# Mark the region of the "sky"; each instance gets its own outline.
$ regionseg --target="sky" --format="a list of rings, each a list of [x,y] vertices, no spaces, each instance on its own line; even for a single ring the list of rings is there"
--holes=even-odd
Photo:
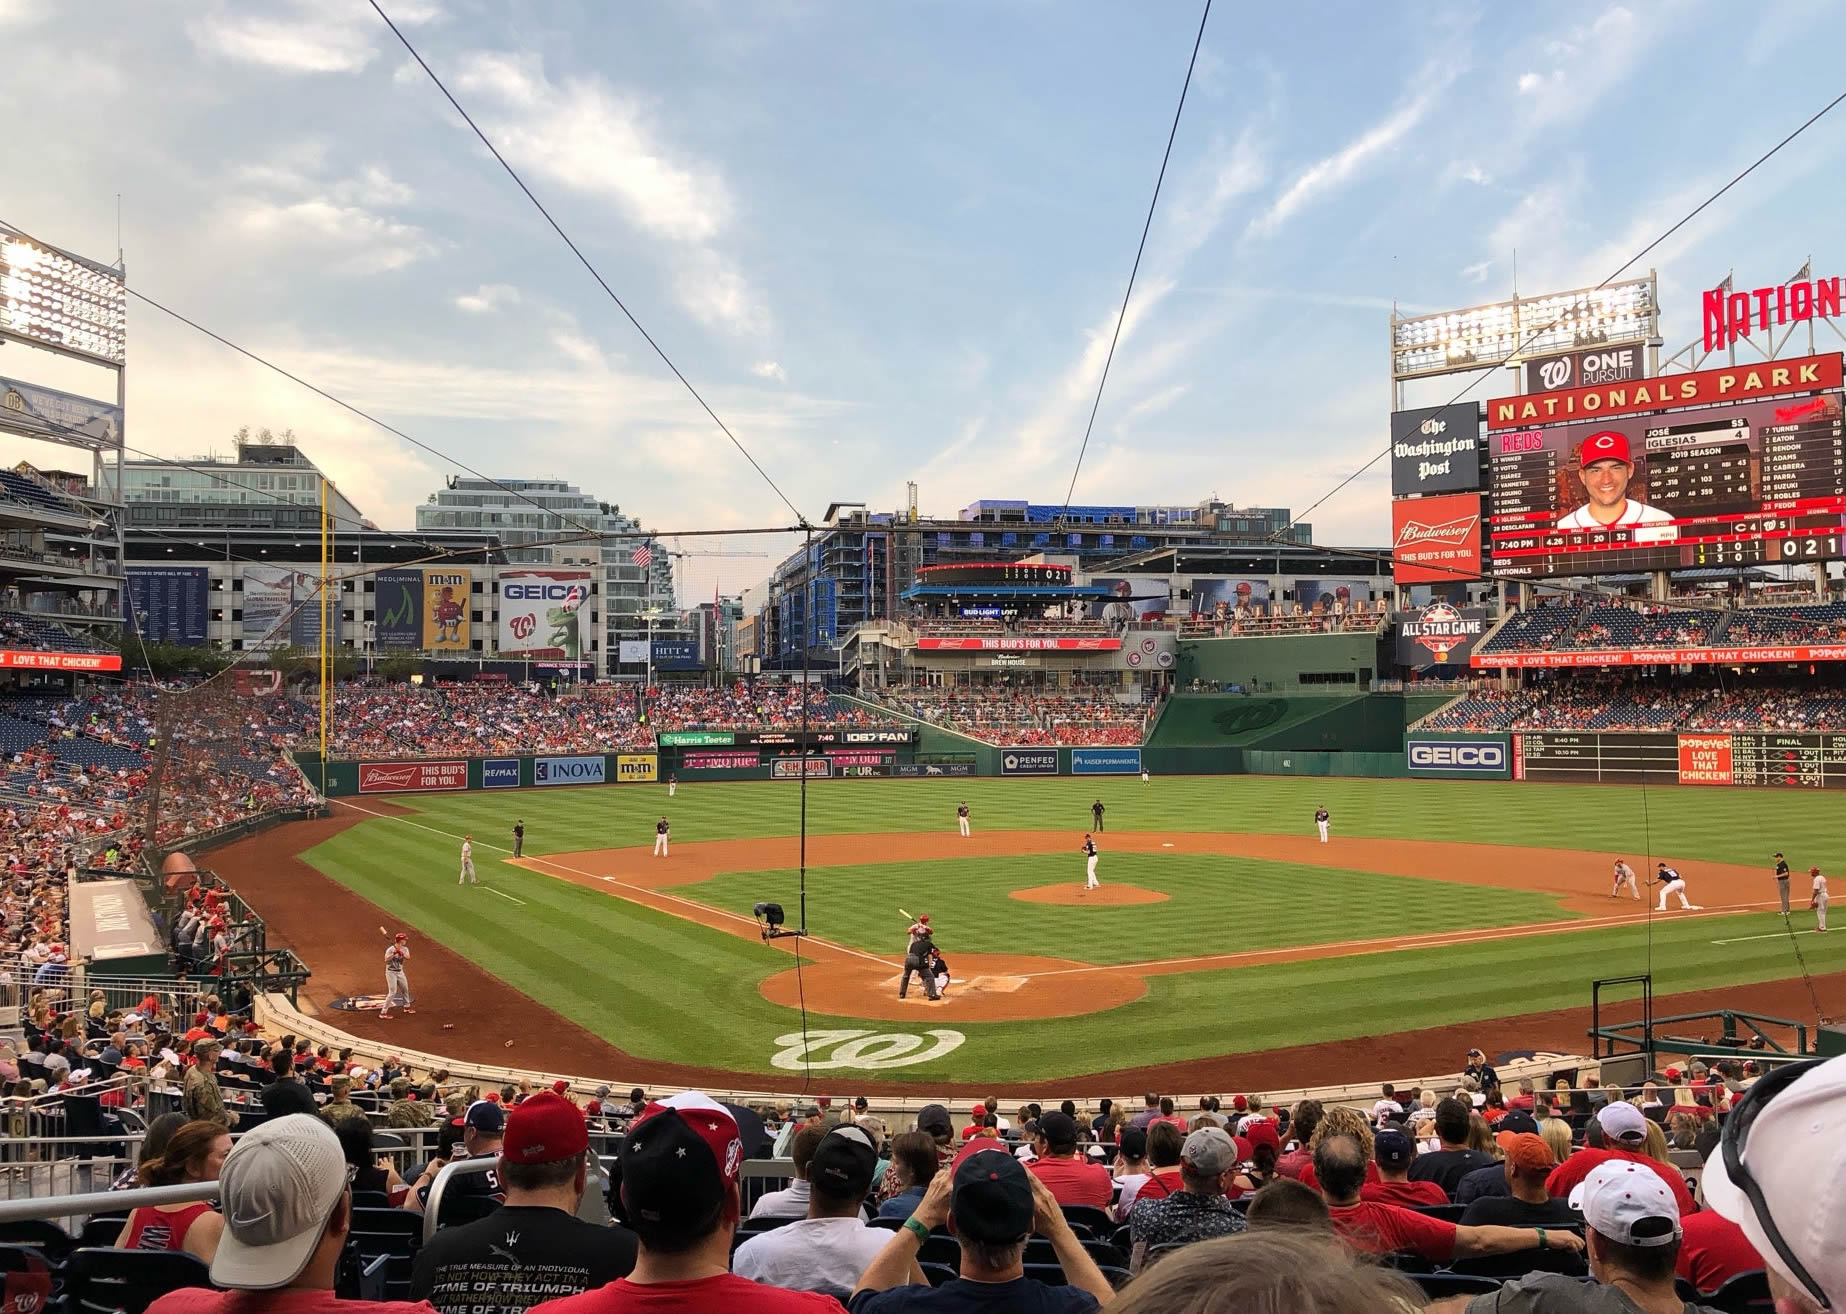
[[[1198,23],[1197,4],[1031,0],[635,0],[631,3],[380,0],[641,323],[810,520],[838,500],[897,510],[912,479],[925,514],[951,515],[978,498],[1065,500]],[[1211,18],[1074,502],[1308,507],[1387,445],[1389,316],[1601,282],[1836,94],[1846,8],[1824,0],[1393,4],[1329,3],[1217,7]],[[123,250],[131,286],[492,477],[565,477],[661,531],[786,526],[795,520],[512,184],[364,0],[0,0],[0,38],[12,52],[0,97],[7,134],[0,220],[105,261]],[[289,430],[375,523],[399,528],[454,469],[141,305],[130,306],[127,442],[165,457],[227,454],[240,425]],[[1629,274],[1658,269],[1668,352],[1698,336],[1700,291],[1734,270],[1739,288],[1846,270],[1836,216],[1846,203],[1846,107],[1840,108],[1649,254]],[[1387,543],[1388,483],[1382,461],[1310,515],[1319,543]],[[723,540],[757,558],[687,558],[682,602],[759,582],[787,540]],[[0,373],[91,392],[97,372],[9,346]],[[1469,381],[1418,384],[1409,404],[1445,403]],[[1470,395],[1513,391],[1499,371]],[[0,457],[53,458],[2,440]]]

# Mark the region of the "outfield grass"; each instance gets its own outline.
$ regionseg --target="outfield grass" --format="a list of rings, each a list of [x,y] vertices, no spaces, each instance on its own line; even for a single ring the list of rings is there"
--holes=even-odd
[[[769,1073],[776,1037],[798,1028],[796,1012],[763,1001],[757,983],[788,960],[748,941],[497,861],[515,817],[526,820],[529,855],[651,843],[652,820],[667,810],[678,842],[794,833],[799,791],[790,783],[685,784],[670,804],[660,786],[397,798],[417,816],[368,821],[313,849],[307,858],[328,875],[530,995],[640,1056]],[[967,798],[979,829],[1086,828],[1091,799],[1105,801],[1110,829],[1310,833],[1312,807],[1325,801],[1337,833],[1666,854],[1682,859],[1696,891],[1699,860],[1761,864],[1779,847],[1797,867],[1839,868],[1846,851],[1830,798],[1806,792],[1551,786],[1504,783],[1190,777],[1139,781],[825,781],[809,788],[809,828],[821,834],[952,828],[955,802]],[[1646,928],[1569,931],[1518,940],[1156,977],[1143,1000],[1085,1020],[954,1025],[967,1039],[945,1059],[876,1073],[885,1082],[978,1077],[1019,1082],[1588,1004],[1588,981],[1650,966]],[[929,889],[948,950],[1042,953],[1108,962],[1549,919],[1558,910],[1543,892],[1470,890],[1369,873],[1301,872],[1224,857],[1108,854],[1103,874],[1169,891],[1170,903],[1108,910],[1017,904],[1003,890],[1072,877],[1063,856],[1008,859],[1003,877],[964,861],[810,871],[810,922],[830,939],[890,951],[889,911],[906,891]],[[1778,916],[1750,914],[1693,921],[1654,919],[1650,960],[1659,994],[1786,978],[1797,970]],[[787,889],[787,872],[723,875],[688,892],[735,909]],[[457,837],[472,831],[483,879],[526,904],[462,895],[454,885]],[[1846,970],[1846,937],[1805,936],[1801,944],[1814,973]],[[810,1025],[889,1032],[903,1025],[811,1015]],[[1711,940],[1754,935],[1772,937],[1715,947]],[[921,1011],[916,1031],[942,1024]]]

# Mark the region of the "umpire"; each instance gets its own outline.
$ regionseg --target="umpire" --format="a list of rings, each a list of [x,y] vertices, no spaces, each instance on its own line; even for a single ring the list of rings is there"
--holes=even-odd
[[[928,914],[923,914],[909,928],[909,937],[899,995],[900,999],[906,998],[909,983],[913,973],[921,977],[929,999],[933,1001],[940,999],[935,976],[928,963],[933,948],[933,932],[929,925]]]
[[[512,831],[513,845],[513,857],[518,858],[522,856],[525,830],[522,819],[517,819]]]

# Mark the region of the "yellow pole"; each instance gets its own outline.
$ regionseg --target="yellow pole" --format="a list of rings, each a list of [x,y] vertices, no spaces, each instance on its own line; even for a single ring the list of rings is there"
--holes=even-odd
[[[331,647],[329,627],[330,599],[329,595],[332,579],[329,505],[331,484],[323,475],[321,482],[321,553],[319,682],[320,696],[320,751],[323,797],[325,797],[325,783],[331,713]]]

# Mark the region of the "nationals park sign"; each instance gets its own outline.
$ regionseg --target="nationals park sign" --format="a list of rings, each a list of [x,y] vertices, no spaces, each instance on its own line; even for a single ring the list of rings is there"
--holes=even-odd
[[[1841,352],[1639,380],[1568,389],[1544,394],[1496,398],[1487,403],[1489,430],[1535,426],[1753,399],[1784,393],[1838,389],[1843,385]]]

